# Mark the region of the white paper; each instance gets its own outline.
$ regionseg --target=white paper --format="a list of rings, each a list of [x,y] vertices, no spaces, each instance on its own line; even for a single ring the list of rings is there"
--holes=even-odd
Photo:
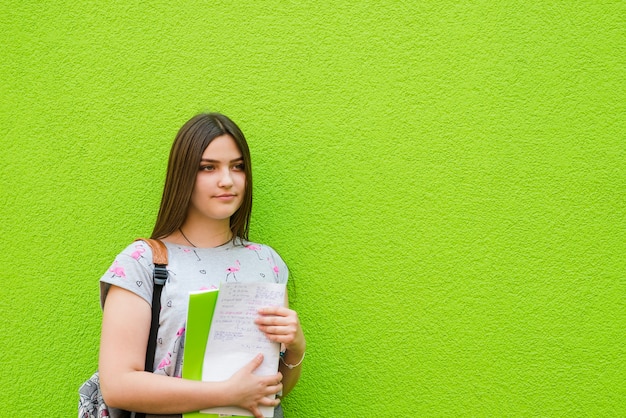
[[[250,283],[231,282],[221,284],[209,335],[204,359],[202,377],[202,381],[225,381],[253,359],[259,353],[264,354],[264,361],[254,373],[258,375],[272,375],[277,373],[278,368],[280,345],[267,339],[254,322],[260,308],[270,306],[284,306],[285,294],[286,289],[284,284],[258,282]],[[244,409],[235,407],[219,407],[200,411],[204,413],[252,416],[250,412]],[[260,407],[265,417],[273,417],[274,407]]]

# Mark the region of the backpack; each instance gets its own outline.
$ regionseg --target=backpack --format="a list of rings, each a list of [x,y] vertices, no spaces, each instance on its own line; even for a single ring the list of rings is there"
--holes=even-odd
[[[145,370],[152,372],[154,360],[156,344],[156,338],[159,324],[160,301],[162,289],[167,280],[168,273],[166,268],[168,263],[167,253],[167,249],[162,240],[139,238],[134,241],[140,240],[144,241],[152,248],[154,269],[153,278],[154,284],[152,302],[152,317],[147,349],[146,354]],[[79,389],[78,418],[127,418],[134,417],[136,418],[145,417],[145,414],[126,411],[115,408],[109,408],[104,401],[100,388],[98,370],[88,380],[83,383]]]

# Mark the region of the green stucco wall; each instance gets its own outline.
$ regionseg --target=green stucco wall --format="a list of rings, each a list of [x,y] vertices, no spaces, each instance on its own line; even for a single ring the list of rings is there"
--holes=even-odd
[[[108,1],[90,2],[5,0],[0,7],[1,274],[0,281],[0,417],[75,417],[78,385],[96,368],[100,314],[97,281],[114,257],[134,237],[150,234],[160,196],[168,151],[178,127],[197,111],[222,111],[240,123],[251,144],[255,174],[255,205],[251,237],[274,246],[289,264],[292,273],[291,298],[303,321],[309,344],[302,381],[285,403],[290,417],[537,416],[626,416],[626,370],[626,3],[622,1],[551,2],[361,1],[292,2],[275,0],[259,2],[210,1],[189,3]]]

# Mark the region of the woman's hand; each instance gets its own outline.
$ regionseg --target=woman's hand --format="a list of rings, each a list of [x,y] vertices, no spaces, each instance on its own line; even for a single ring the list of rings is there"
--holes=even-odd
[[[287,396],[294,387],[298,381],[301,373],[302,367],[300,367],[304,358],[306,347],[306,341],[297,313],[287,307],[289,303],[287,295],[285,295],[285,307],[266,307],[259,310],[255,323],[270,341],[276,342],[281,344],[281,348],[285,353],[280,362],[279,367],[284,377],[282,381],[283,387],[281,397]]]
[[[259,315],[254,322],[262,333],[263,332],[270,341],[281,343],[288,351],[303,354],[306,348],[306,344],[304,336],[297,313],[295,311],[285,307],[265,307],[258,310]]]
[[[269,406],[274,407],[280,403],[280,398],[272,399],[271,397],[281,391],[283,387],[281,382],[283,377],[279,371],[276,375],[266,376],[259,376],[253,373],[263,363],[263,354],[258,354],[255,358],[231,377],[227,382],[231,385],[234,398],[233,405],[241,407],[251,412],[257,418],[264,418],[260,408],[262,406]]]

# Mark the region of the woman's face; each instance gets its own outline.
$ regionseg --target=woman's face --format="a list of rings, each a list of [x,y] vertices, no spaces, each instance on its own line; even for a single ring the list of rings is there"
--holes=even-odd
[[[203,153],[196,179],[187,215],[194,218],[227,221],[235,212],[241,206],[245,192],[246,180],[242,155],[234,139],[230,135],[226,134],[212,140]]]

